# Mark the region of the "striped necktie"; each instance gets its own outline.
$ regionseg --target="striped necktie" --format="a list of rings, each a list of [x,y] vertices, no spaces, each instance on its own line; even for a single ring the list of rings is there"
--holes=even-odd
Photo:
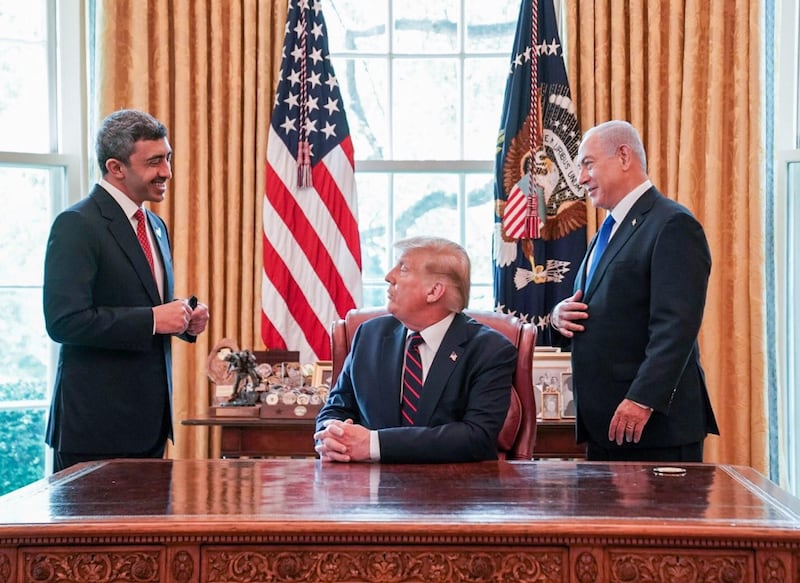
[[[419,332],[414,332],[410,336],[405,358],[405,362],[403,376],[403,395],[401,407],[401,412],[403,425],[414,425],[423,385],[423,377],[422,366],[419,347],[424,341]]]

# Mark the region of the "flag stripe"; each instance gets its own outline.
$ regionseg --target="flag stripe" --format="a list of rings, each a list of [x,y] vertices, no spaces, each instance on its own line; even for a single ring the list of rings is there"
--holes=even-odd
[[[301,0],[290,0],[284,41],[283,60],[269,129],[263,214],[262,337],[267,348],[299,350],[302,363],[330,359],[329,329],[333,321],[361,303],[361,257],[354,172],[354,155],[341,95],[329,56],[325,23],[319,4]],[[302,175],[302,187],[297,183]]]
[[[288,189],[286,184],[296,180],[296,173],[291,165],[287,164],[288,156],[280,156],[282,165],[274,167],[273,181],[268,178],[267,189],[267,200],[278,217],[284,221],[286,227],[278,232],[282,235],[294,234],[291,239],[285,239],[289,245],[284,248],[284,257],[296,261],[303,258],[295,257],[299,247],[308,263],[290,264],[289,269],[309,268],[314,270],[319,281],[315,282],[310,274],[305,277],[303,282],[314,286],[308,291],[330,296],[337,313],[343,313],[355,303],[337,267],[348,273],[360,274],[359,262],[347,253],[337,253],[338,264],[330,255],[331,246],[326,241],[333,241],[341,236],[341,232],[321,201],[320,191],[331,193],[333,189],[322,164],[313,169],[314,184],[321,188],[304,189],[294,196],[291,185]],[[280,140],[273,140],[274,148],[285,148]],[[331,307],[318,304],[314,308],[328,311]],[[333,249],[337,251],[346,245],[334,245]],[[265,226],[270,218],[265,216]],[[318,177],[323,184],[318,183]]]
[[[264,237],[264,262],[274,267],[266,273],[265,279],[271,281],[273,290],[283,301],[285,310],[275,310],[272,323],[277,330],[280,337],[286,344],[283,348],[298,349],[297,343],[302,335],[305,344],[317,354],[329,354],[329,336],[326,328],[317,316],[305,296],[303,283],[291,277],[291,273],[286,264],[270,243],[269,238]],[[275,297],[270,297],[272,303]],[[272,274],[276,276],[272,279]]]

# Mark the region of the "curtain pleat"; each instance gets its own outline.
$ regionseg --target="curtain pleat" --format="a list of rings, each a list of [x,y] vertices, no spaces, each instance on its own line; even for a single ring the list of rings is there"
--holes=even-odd
[[[689,207],[704,225],[712,252],[713,266],[701,339],[702,359],[723,436],[707,441],[707,460],[766,468],[766,428],[763,317],[763,193],[760,187],[762,148],[760,139],[759,4],[744,0],[597,0],[593,2],[566,2],[569,78],[583,129],[609,119],[628,119],[642,132],[652,180],[661,191]],[[167,124],[175,153],[173,178],[165,202],[153,207],[168,223],[175,255],[176,295],[196,294],[211,307],[210,327],[194,346],[175,341],[173,359],[176,444],[168,453],[174,457],[206,457],[210,450],[207,430],[180,426],[180,420],[205,412],[210,397],[204,362],[212,346],[221,338],[234,338],[241,347],[260,349],[261,218],[267,133],[282,47],[287,4],[282,0],[98,0],[98,116],[125,107],[145,109]],[[589,208],[589,235],[597,228],[597,213]]]
[[[173,340],[173,365],[175,444],[167,453],[172,457],[207,457],[214,448],[209,443],[208,429],[182,426],[180,420],[206,413],[212,390],[205,371],[207,355],[221,338],[234,338],[242,348],[264,349],[260,338],[261,222],[267,131],[273,103],[288,5],[285,1],[233,0],[97,0],[98,121],[120,107],[147,110],[167,125],[174,153],[173,174],[164,203],[151,206],[169,225],[175,264],[175,292],[177,297],[195,294],[210,307],[211,322],[195,345]]]
[[[610,119],[627,119],[641,132],[648,156],[648,171],[654,183],[664,194],[687,206],[705,226],[713,261],[703,325],[700,333],[701,353],[712,401],[722,434],[707,441],[706,460],[749,465],[765,473],[767,429],[764,363],[763,191],[760,184],[763,153],[760,135],[759,4],[745,0],[597,0],[596,2],[566,2],[571,87],[579,107],[579,121],[584,129]],[[596,229],[599,213],[589,208],[590,237]]]

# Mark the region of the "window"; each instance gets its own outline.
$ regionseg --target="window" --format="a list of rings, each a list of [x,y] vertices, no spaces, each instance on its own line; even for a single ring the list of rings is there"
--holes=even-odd
[[[520,1],[446,0],[431,2],[424,0],[371,0],[329,0],[324,11],[330,42],[330,53],[341,89],[355,151],[365,306],[385,306],[386,284],[382,278],[395,262],[393,242],[412,235],[437,234],[464,245],[472,260],[471,309],[493,309],[492,237],[494,216],[493,165],[506,81]]]
[[[798,83],[800,79],[800,57],[797,40],[800,29],[800,1],[788,0],[781,2],[767,2],[765,44],[767,83],[765,94],[767,98],[766,140],[767,148],[767,253],[767,291],[766,338],[775,340],[767,345],[768,362],[767,366],[770,418],[779,420],[770,438],[770,477],[796,495],[800,495],[800,398],[796,392],[800,382],[800,311],[797,306],[797,297],[800,286],[800,255],[796,252],[800,241],[800,117]]]
[[[49,459],[44,442],[44,432],[53,378],[54,348],[45,331],[41,295],[44,254],[51,220],[70,200],[80,198],[82,167],[82,108],[79,41],[81,29],[79,0],[56,2],[45,0],[22,2],[0,0],[0,71],[4,80],[0,92],[0,187],[4,219],[0,224],[0,299],[4,308],[0,314],[0,331],[5,347],[0,354],[0,495],[44,476],[49,469]]]

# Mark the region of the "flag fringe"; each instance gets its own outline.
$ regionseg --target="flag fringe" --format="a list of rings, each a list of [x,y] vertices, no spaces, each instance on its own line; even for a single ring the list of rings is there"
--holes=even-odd
[[[298,186],[301,188],[308,188],[312,187],[312,177],[310,157],[310,146],[308,141],[301,141],[298,145]]]

